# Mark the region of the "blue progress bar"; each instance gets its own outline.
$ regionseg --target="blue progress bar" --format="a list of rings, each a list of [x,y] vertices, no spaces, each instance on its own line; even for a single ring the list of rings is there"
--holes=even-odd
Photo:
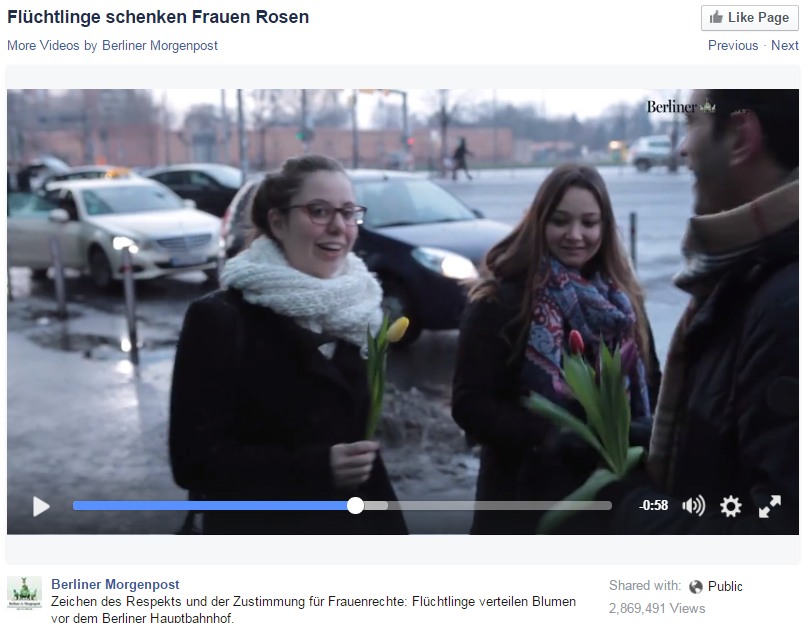
[[[283,510],[290,511],[327,510],[348,511],[347,501],[74,501],[73,510],[86,511],[143,510],[147,511],[162,510],[166,511],[177,510],[189,511],[240,510],[271,510],[278,511]]]

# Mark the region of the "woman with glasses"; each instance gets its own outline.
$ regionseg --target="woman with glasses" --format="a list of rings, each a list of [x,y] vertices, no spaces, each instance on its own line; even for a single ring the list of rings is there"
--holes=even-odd
[[[277,173],[268,174],[255,195],[251,215],[253,230],[249,247],[228,262],[221,276],[222,289],[190,304],[176,352],[170,411],[170,456],[175,481],[195,498],[213,501],[298,501],[397,500],[376,442],[365,439],[370,403],[365,356],[367,329],[377,330],[382,320],[382,287],[352,250],[366,209],[356,205],[353,186],[339,162],[316,155],[288,159]],[[345,510],[262,511],[248,510],[204,511],[203,532],[207,534],[406,534],[407,530],[401,511],[351,513]]]

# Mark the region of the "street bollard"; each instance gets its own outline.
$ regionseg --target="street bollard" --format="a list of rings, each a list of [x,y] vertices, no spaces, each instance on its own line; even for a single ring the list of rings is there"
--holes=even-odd
[[[7,300],[10,302],[14,300],[12,288],[11,265],[9,249],[7,247]]]
[[[125,303],[130,346],[130,355],[131,363],[135,366],[139,366],[139,348],[137,332],[136,311],[135,288],[130,249],[126,246],[122,251],[122,265],[124,285]]]
[[[633,267],[636,271],[637,267],[637,214],[634,212],[630,212],[630,251]]]
[[[54,278],[57,301],[57,318],[64,319],[68,318],[66,295],[66,290],[63,264],[60,245],[58,237],[54,236],[50,238],[50,250],[54,271]]]

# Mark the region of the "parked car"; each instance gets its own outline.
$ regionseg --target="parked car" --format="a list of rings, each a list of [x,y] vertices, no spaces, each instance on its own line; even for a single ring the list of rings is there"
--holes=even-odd
[[[641,137],[635,141],[629,151],[627,159],[628,163],[634,165],[638,171],[645,172],[656,166],[671,166],[673,151],[670,137],[663,135],[651,136]]]
[[[100,179],[119,179],[131,177],[136,175],[133,171],[127,168],[105,165],[89,165],[85,166],[73,167],[66,171],[51,175],[44,180],[41,185],[41,190],[46,191],[50,189],[53,185],[61,182],[81,180]]]
[[[410,153],[402,152],[385,153],[384,162],[384,168],[387,169],[392,170],[413,171],[414,167],[414,158]]]
[[[50,238],[58,238],[64,267],[88,273],[97,287],[104,289],[123,277],[122,250],[128,247],[132,255],[132,271],[135,279],[150,279],[187,271],[206,271],[211,278],[215,276],[219,246],[220,219],[199,211],[161,184],[143,177],[117,180],[89,180],[57,183],[43,194],[15,193],[9,195],[7,224],[8,260],[10,265],[31,268],[37,277],[44,276],[51,265]]]
[[[186,164],[161,167],[146,172],[145,176],[162,183],[182,198],[193,200],[198,209],[220,218],[223,214],[242,185],[242,174],[240,170],[230,166],[215,164]]]
[[[369,170],[349,171],[355,187],[358,204],[368,209],[354,251],[380,279],[384,292],[384,307],[392,321],[403,314],[411,320],[402,344],[410,344],[418,338],[423,330],[447,330],[457,328],[466,300],[466,291],[461,281],[478,276],[478,268],[487,250],[511,231],[509,226],[486,218],[480,212],[472,210],[446,190],[431,181],[410,173]],[[221,244],[221,264],[243,250],[249,228],[249,212],[260,178],[249,179],[231,204],[222,221]]]

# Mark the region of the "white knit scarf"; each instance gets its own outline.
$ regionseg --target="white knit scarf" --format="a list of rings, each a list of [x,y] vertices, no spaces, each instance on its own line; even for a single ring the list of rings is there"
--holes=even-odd
[[[348,255],[339,274],[327,280],[308,275],[290,266],[284,254],[274,241],[261,236],[253,242],[249,248],[227,262],[220,278],[222,286],[240,290],[245,300],[253,304],[269,308],[279,314],[294,318],[301,327],[355,344],[365,352],[367,344],[367,327],[375,334],[382,323],[382,287],[362,260],[352,253]]]

